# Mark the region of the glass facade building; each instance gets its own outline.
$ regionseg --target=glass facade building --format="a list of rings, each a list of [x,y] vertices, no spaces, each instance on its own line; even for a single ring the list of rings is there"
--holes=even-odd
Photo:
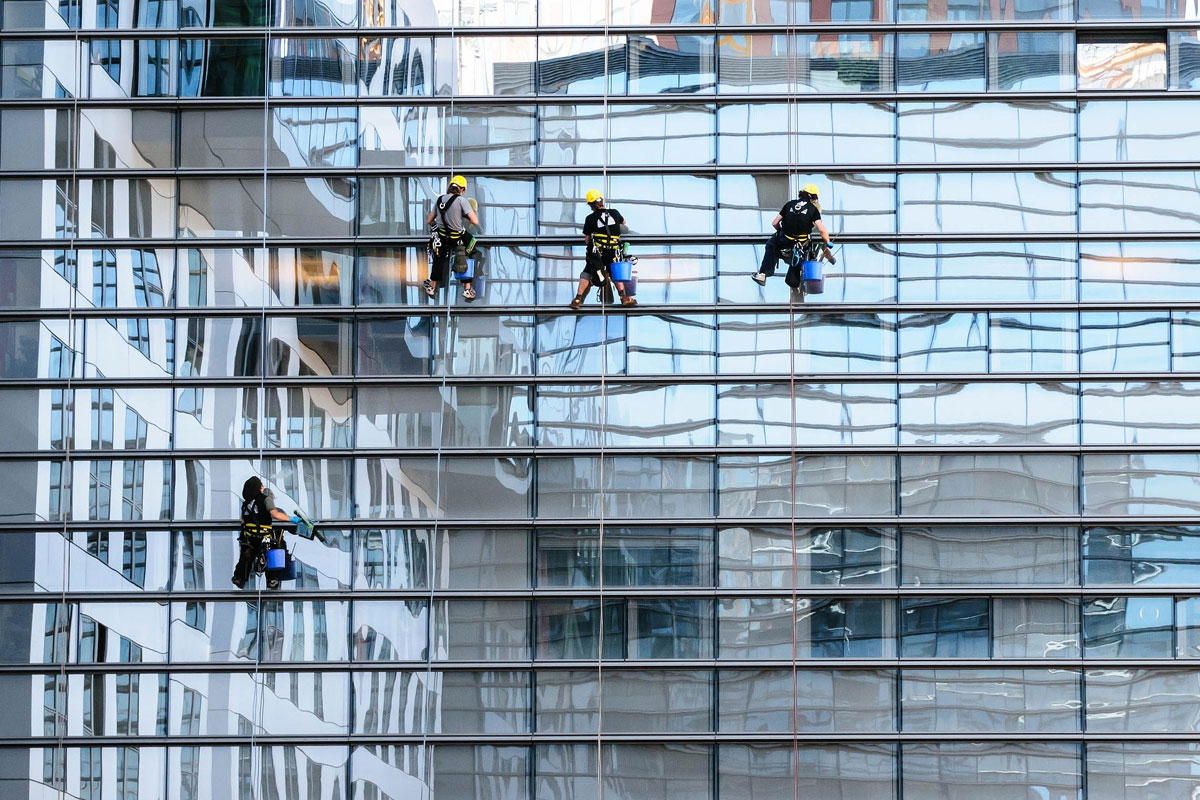
[[[0,539],[0,798],[99,800],[960,800],[1183,800],[1200,792],[1200,19],[1195,0],[207,0],[2,0],[0,69]],[[321,520],[315,538],[294,540],[299,576],[280,591],[232,586],[241,483],[260,474],[283,506]],[[751,283],[775,210],[812,181],[839,249],[822,294],[793,305],[780,279]],[[583,195],[599,187],[630,222],[641,306],[568,310],[582,260]],[[462,172],[478,205],[483,253],[478,301],[466,306],[456,288],[426,300],[425,216],[451,174]]]

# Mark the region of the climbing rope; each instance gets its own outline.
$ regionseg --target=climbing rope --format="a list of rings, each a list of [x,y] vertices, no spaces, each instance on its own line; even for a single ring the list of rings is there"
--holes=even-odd
[[[260,477],[266,475],[265,440],[267,433],[261,421],[265,419],[267,397],[265,356],[269,347],[266,310],[269,299],[268,200],[268,175],[269,145],[272,130],[269,104],[272,15],[267,13],[264,30],[264,42],[266,65],[263,78],[263,109],[264,119],[262,159],[262,220],[260,238],[263,266],[267,271],[260,280],[260,325],[259,338],[262,346],[259,355],[260,384],[258,388],[258,417],[260,422],[257,427],[258,449],[257,465]],[[261,676],[262,655],[266,634],[263,593],[266,573],[262,579],[256,581],[255,605],[256,611],[256,638],[254,650],[253,686],[250,735],[251,800],[260,796],[262,780],[262,756],[257,745],[257,733],[262,724],[265,706],[265,681]],[[254,561],[249,576],[253,578],[257,564],[257,547]],[[241,544],[239,540],[237,547],[239,558]]]
[[[604,678],[603,664],[605,635],[605,591],[604,568],[606,511],[605,506],[605,445],[607,430],[607,374],[608,304],[605,300],[604,285],[599,288],[601,304],[599,341],[601,350],[600,367],[599,428],[598,487],[598,550],[596,579],[598,587],[597,666],[597,704],[596,755],[597,789],[603,794],[602,753]],[[609,92],[609,75],[611,46],[610,33],[610,20],[612,12],[612,0],[606,0],[605,4],[603,52],[602,111],[603,126],[602,143],[602,194],[606,199],[610,193],[608,175],[610,131]],[[610,269],[606,277],[607,287],[616,302],[616,289]]]
[[[799,785],[799,714],[797,618],[799,614],[796,511],[798,466],[797,445],[797,422],[795,378],[796,360],[796,291],[789,291],[789,322],[788,331],[789,367],[790,455],[789,459],[790,497],[791,592],[792,686],[793,694],[792,727],[793,736],[792,763],[794,800],[800,800]],[[793,188],[794,171],[798,155],[799,102],[798,97],[799,85],[798,45],[796,33],[796,1],[787,0],[786,43],[788,80],[788,93],[786,102],[788,163],[785,202],[790,198]],[[798,240],[792,247],[798,248],[802,245]],[[797,257],[793,248],[791,261]]]

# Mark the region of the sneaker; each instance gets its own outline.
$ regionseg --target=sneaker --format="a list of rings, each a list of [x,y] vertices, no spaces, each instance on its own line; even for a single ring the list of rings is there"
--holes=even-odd
[[[473,285],[467,284],[463,290],[463,297],[465,301],[470,302],[474,301],[476,298],[476,293]]]
[[[755,273],[751,276],[752,280],[761,286],[765,286],[766,278],[767,278],[766,274],[760,271]]]
[[[422,287],[425,293],[428,297],[433,298],[436,291],[431,281],[427,279],[422,283]]]

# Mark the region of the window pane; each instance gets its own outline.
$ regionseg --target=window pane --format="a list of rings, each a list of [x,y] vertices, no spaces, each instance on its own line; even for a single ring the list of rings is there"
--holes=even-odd
[[[265,197],[261,178],[230,178],[180,179],[179,184],[178,228],[180,238],[207,237],[252,237],[261,235],[265,223],[264,210]]]
[[[1077,41],[1076,52],[1079,90],[1142,90],[1165,89],[1167,76],[1166,45],[1165,41]],[[1081,0],[1080,15],[1086,14],[1090,5],[1104,3],[1108,0]],[[1100,9],[1097,16],[1114,16]]]
[[[358,350],[356,374],[361,376],[376,375],[433,375],[433,357],[431,346],[433,320],[427,316],[395,317],[366,318],[358,320]]]
[[[1086,372],[1149,371],[1168,371],[1170,336],[1168,314],[1160,312],[1085,312],[1080,314],[1081,336],[1081,369]]]
[[[705,744],[681,743],[668,745],[648,744],[605,744],[601,748],[602,797],[606,800],[712,800],[711,774],[712,746]],[[567,794],[572,797],[583,795]]]
[[[719,747],[717,766],[720,797],[764,798],[783,797],[795,791],[798,779],[799,790],[806,797],[838,798],[842,800],[894,800],[897,791],[895,746],[890,744],[798,745],[722,743]]]
[[[987,598],[948,599],[902,598],[900,617],[901,658],[987,658],[990,654],[989,602]]]
[[[353,604],[352,647],[354,661],[386,661],[425,660],[427,656],[429,605],[428,601],[374,601],[356,600]]]
[[[273,97],[294,97],[355,96],[358,42],[354,39],[312,38],[276,38],[271,39],[269,95]]]
[[[1029,742],[948,743],[914,743],[902,745],[903,786],[905,800],[933,800],[946,797],[963,797],[993,792],[1011,797],[1077,797],[1082,793],[1080,746],[1074,743]]]
[[[1086,100],[1079,104],[1080,161],[1153,161],[1186,160],[1200,145],[1200,123],[1193,112],[1194,100]],[[1086,249],[1133,248],[1146,246],[1130,243],[1116,243],[1105,245],[1085,244]]]
[[[180,97],[264,97],[266,90],[266,40],[261,37],[246,39],[183,39],[180,44]],[[222,3],[218,9],[234,5]]]
[[[732,165],[777,164],[788,151],[790,141],[812,163],[886,163],[894,158],[894,105],[889,103],[805,103],[802,114],[793,114],[790,126],[788,104],[777,103],[724,103],[717,109],[718,145],[718,163]]]
[[[1150,453],[1125,455],[1091,454],[1083,457],[1083,501],[1085,514],[1110,515],[1191,514],[1200,508],[1200,455],[1181,453]]]
[[[92,108],[80,111],[78,136],[81,166],[90,166],[146,169],[151,168],[172,169],[175,165],[175,122],[173,113],[148,109]],[[5,139],[7,144],[0,142],[0,163],[10,156],[7,150],[29,144],[28,136],[51,138],[50,125],[57,123],[57,136],[62,137],[67,119],[62,110],[56,118],[53,111],[11,111],[5,111],[2,118],[6,120],[10,114],[37,115],[37,122],[30,121],[22,126],[13,125],[5,130],[17,127],[21,135],[9,134]],[[60,139],[53,152],[40,145],[31,153],[27,151],[21,157],[27,160],[31,155],[46,163],[37,166],[52,167],[51,152],[60,169],[70,165],[63,162],[74,148]]]
[[[902,33],[897,36],[897,90],[902,91],[984,91],[985,85],[984,34],[973,32],[949,33]]]
[[[465,744],[439,744],[432,746],[432,792],[465,800],[492,800],[496,798],[507,800],[524,800],[527,796],[530,751],[524,746],[475,745]]]
[[[1080,674],[1078,670],[1056,670],[1010,669],[998,670],[952,669],[925,670],[905,669],[902,674],[901,712],[907,732],[1066,732],[1081,731]]]
[[[954,527],[901,528],[901,550],[903,554],[901,581],[903,585],[976,585],[999,584],[1045,585],[1076,585],[1078,580],[1078,532],[1076,528],[1040,526],[1016,527],[952,526]]]
[[[727,173],[718,176],[717,226],[721,233],[752,233],[756,236],[767,230],[778,211],[804,184],[817,183],[821,194],[822,219],[831,236],[847,233],[875,233],[890,232],[895,229],[896,176],[889,174],[823,174],[813,173],[793,175],[790,183],[787,176],[779,174],[743,174]]]
[[[268,375],[350,375],[352,366],[352,329],[349,319],[305,316],[292,318],[269,318],[266,359]]]
[[[674,528],[647,528],[643,529],[605,528],[602,582],[609,587],[676,586],[711,586],[713,572],[712,531],[708,529]],[[593,529],[568,529],[561,531],[542,531],[537,534],[536,567],[538,586],[597,586],[600,562],[599,538]]]
[[[896,549],[894,530],[885,528],[797,528],[794,535],[790,528],[736,527],[719,530],[719,584],[724,587],[759,588],[791,588],[794,575],[800,586],[859,585],[894,585]]]
[[[435,78],[447,81],[453,79],[451,74],[435,76],[434,39],[415,37],[372,37],[359,40],[358,59],[359,64],[358,93],[361,97],[402,96],[412,95],[431,96],[435,90]],[[394,12],[390,5],[377,6],[373,12],[376,18],[369,20],[367,24],[396,25],[397,21],[384,22],[378,18],[391,16]],[[364,118],[374,114],[373,108],[365,106],[361,108]],[[438,46],[450,49],[448,43]],[[441,69],[449,72],[448,65]]]
[[[895,513],[895,460],[891,456],[855,455],[801,456],[794,463],[786,456],[727,456],[719,459],[719,515],[723,517],[785,517],[789,516],[818,517],[888,515]]]
[[[899,318],[899,364],[902,372],[987,372],[987,315],[974,313],[938,313],[901,314]]]
[[[901,512],[906,515],[1012,515],[1077,514],[1077,461],[1074,455],[965,455],[901,455]]]
[[[1200,198],[1194,190],[1199,173],[1191,171],[1142,171],[1138,172],[1079,172],[1080,231],[1085,232],[1103,232],[1115,230],[1169,231],[1195,231],[1200,229]]]
[[[1200,297],[1200,286],[1192,278],[1200,261],[1190,244],[1167,242],[1094,242],[1080,245],[1081,299],[1085,301],[1128,300],[1164,301],[1173,302],[1194,300]]]
[[[1088,585],[1129,584],[1197,585],[1200,581],[1200,530],[1190,526],[1148,526],[1088,528],[1084,530],[1084,581]]]
[[[602,682],[603,708],[602,724],[604,733],[704,733],[712,730],[712,711],[713,691],[711,670],[632,670],[620,669],[605,672]]]
[[[1080,620],[1080,604],[1078,600],[1052,597],[1021,598],[1017,597],[996,597],[992,603],[992,655],[996,658],[1079,658],[1081,653]]]
[[[1004,173],[914,174],[902,175],[899,180],[899,225],[902,232],[945,232],[986,231],[990,233],[1009,232],[1075,232],[1076,177],[1074,173],[1058,172]]]
[[[723,732],[746,733],[758,732],[785,733],[793,731],[793,713],[800,733],[825,732],[882,732],[895,730],[895,673],[888,671],[818,670],[802,669],[794,673],[789,670],[721,670],[719,693],[722,703],[718,728]]]
[[[1090,792],[1097,796],[1117,798],[1143,796],[1147,795],[1147,787],[1153,786],[1156,794],[1163,798],[1187,795],[1194,788],[1196,771],[1200,770],[1200,747],[1191,742],[1094,742],[1087,746],[1087,782]]]
[[[1075,49],[1073,36],[1068,33],[1044,32],[994,32],[989,32],[990,88],[994,90],[1013,91],[1064,91],[1073,89],[1075,84],[1073,58]]]
[[[889,91],[892,86],[892,36],[877,34],[805,35],[797,34],[790,45],[784,35],[721,36],[718,49],[718,90],[723,93],[777,93],[818,92],[836,93]]]
[[[1071,372],[1078,368],[1078,316],[1074,313],[994,312],[989,315],[989,366],[991,372]]]
[[[1083,385],[1082,407],[1083,423],[1083,442],[1090,444],[1132,443],[1151,444],[1183,444],[1200,442],[1200,419],[1193,398],[1200,393],[1200,384],[1187,381],[1166,382],[1087,383]]]
[[[1200,672],[1193,670],[1140,669],[1092,669],[1085,672],[1087,700],[1086,726],[1089,731],[1104,733],[1157,733],[1168,734],[1189,733],[1200,730],[1200,723],[1195,704],[1186,700],[1200,690]]]
[[[897,118],[899,159],[901,163],[950,163],[1075,161],[1075,103],[1046,101],[1023,103],[906,102],[900,104]],[[924,246],[952,252],[978,250],[980,246],[945,244]],[[922,250],[923,245],[907,245],[905,249]],[[1003,249],[1005,245],[989,245],[988,250]],[[1006,273],[986,276],[995,280]],[[892,160],[890,152],[882,161]],[[1038,245],[1025,245],[1033,250]]]
[[[1176,654],[1173,640],[1174,604],[1171,597],[1104,597],[1087,599],[1083,605],[1083,623],[1085,656],[1095,658],[1171,658]]]
[[[1152,0],[1134,7],[1128,7],[1112,0],[1079,0],[1078,19],[1160,19],[1181,18],[1187,13],[1185,8],[1160,0]]]
[[[1200,31],[1191,31],[1182,30],[1167,32],[1171,49],[1170,60],[1172,66],[1170,87],[1178,89],[1200,88]]]
[[[894,384],[800,384],[793,386],[781,384],[719,385],[717,402],[718,442],[727,445],[788,445],[794,435],[799,446],[851,444],[893,444],[896,440],[896,401]]]
[[[650,34],[629,40],[626,53],[629,73],[629,94],[712,92],[715,86],[715,62],[712,36],[687,36]],[[616,66],[610,62],[610,71]]]
[[[1078,389],[1075,384],[1057,383],[935,383],[902,385],[900,400],[900,444],[1072,444],[1078,442]]]
[[[603,512],[604,518],[679,518],[711,516],[713,497],[713,460],[703,458],[618,456],[604,458],[602,487],[599,459],[592,457],[561,458],[541,457],[538,461],[537,504],[539,516],[550,518],[596,518]]]
[[[459,661],[508,661],[523,660],[529,658],[528,625],[529,610],[527,600],[487,599],[476,600],[463,598],[434,602],[432,633],[433,659]]]

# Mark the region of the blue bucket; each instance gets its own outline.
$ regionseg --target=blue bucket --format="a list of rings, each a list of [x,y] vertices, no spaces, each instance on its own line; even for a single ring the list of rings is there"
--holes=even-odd
[[[464,281],[472,279],[474,276],[475,260],[471,258],[467,258],[465,267],[462,272],[454,272],[454,276],[457,280]]]
[[[269,570],[280,570],[286,568],[287,554],[286,549],[280,548],[278,549],[271,549],[267,550],[266,567]]]
[[[632,266],[632,262],[625,260],[613,262],[610,266],[610,275],[614,281],[624,282],[631,280]]]
[[[824,292],[824,281],[822,265],[821,261],[804,261],[802,264],[802,275],[805,282],[805,289],[808,294],[819,294]]]

